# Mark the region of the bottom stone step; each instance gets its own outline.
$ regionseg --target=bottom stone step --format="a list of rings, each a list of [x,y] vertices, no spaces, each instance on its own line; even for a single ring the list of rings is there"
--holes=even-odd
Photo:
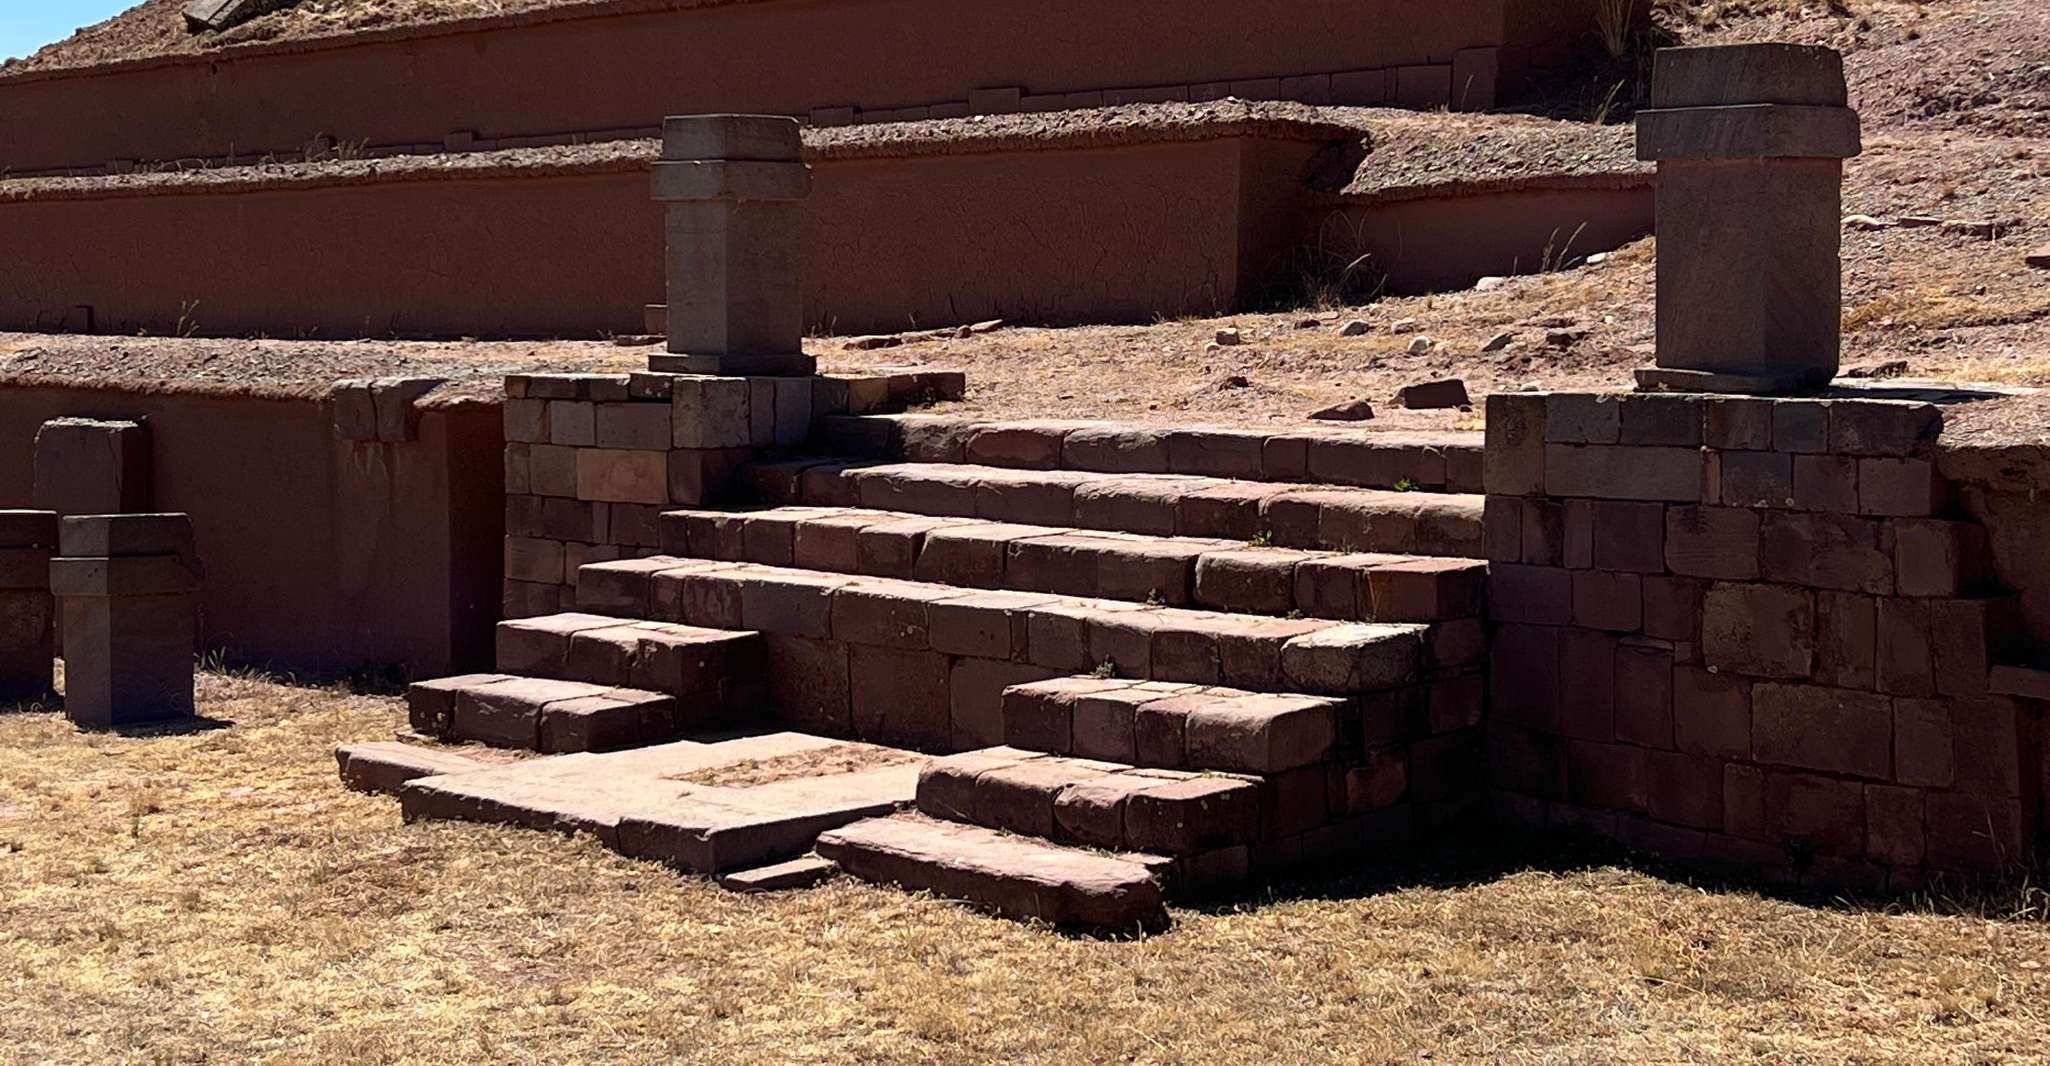
[[[991,829],[908,815],[860,821],[822,834],[815,845],[819,855],[834,861],[850,874],[875,883],[893,884],[983,906],[1010,918],[1105,933],[1158,931],[1170,924],[1157,871],[1166,862],[1150,856],[1119,856],[1007,835]]]
[[[551,753],[611,751],[674,739],[681,730],[677,699],[660,693],[581,682],[479,673],[418,683],[408,687],[409,718],[415,731],[429,737]]]
[[[691,873],[711,875],[752,868],[806,854],[820,832],[858,820],[888,814],[912,802],[924,758],[916,753],[781,732],[712,743],[680,742],[605,754],[573,754],[412,780],[399,793],[406,819],[460,820],[590,834],[627,857],[659,861]]]
[[[397,795],[406,783],[420,778],[488,769],[497,763],[462,754],[398,742],[373,742],[339,747],[335,753],[341,779],[346,786],[357,791]]]

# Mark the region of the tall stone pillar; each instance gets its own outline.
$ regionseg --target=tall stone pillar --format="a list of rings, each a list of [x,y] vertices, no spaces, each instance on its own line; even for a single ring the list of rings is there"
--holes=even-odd
[[[38,699],[53,692],[55,605],[49,587],[50,560],[57,546],[58,516],[52,511],[0,511],[0,704]]]
[[[60,534],[60,555],[50,561],[50,587],[61,602],[66,670],[65,703],[67,716],[81,728],[104,729],[189,717],[194,711],[193,675],[200,568],[195,556],[189,516],[181,514],[80,516],[64,518]]]
[[[807,376],[816,370],[815,360],[803,354],[800,246],[803,201],[811,191],[811,172],[801,161],[800,127],[795,120],[780,116],[706,115],[667,118],[662,155],[653,170],[654,197],[666,205],[668,354],[650,357],[651,371],[726,376]]]
[[[1841,275],[1840,236],[1842,161],[1861,151],[1859,120],[1849,103],[1841,56],[1829,48],[1775,44],[1665,49],[1656,54],[1651,109],[1638,113],[1638,157],[1657,162],[1657,366],[1638,371],[1639,388],[1691,392],[1788,393],[1821,388],[1835,376],[1840,356]]]

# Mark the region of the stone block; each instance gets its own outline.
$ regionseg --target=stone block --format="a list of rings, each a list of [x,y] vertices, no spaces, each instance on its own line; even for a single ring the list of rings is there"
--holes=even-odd
[[[1914,697],[1933,696],[1936,691],[1936,658],[1932,638],[1931,620],[1927,602],[1886,598],[1878,601],[1876,616],[1875,687],[1881,692]]]
[[[1522,562],[1535,566],[1558,567],[1578,563],[1583,567],[1592,565],[1591,512],[1588,512],[1589,528],[1585,544],[1585,558],[1581,557],[1581,538],[1577,536],[1579,523],[1575,522],[1574,557],[1569,561],[1567,523],[1568,506],[1559,502],[1540,498],[1524,498],[1522,502],[1520,527],[1522,540]]]
[[[1819,454],[1828,452],[1830,435],[1829,416],[1830,401],[1790,399],[1775,401],[1773,405],[1773,446],[1775,450],[1803,454]]]
[[[1786,44],[1749,44],[1730,48],[1671,49],[1661,52],[1653,72],[1652,105],[1661,108],[1704,107],[1745,103],[1843,107],[1848,101],[1842,57],[1832,49]]]
[[[1634,632],[1642,626],[1642,580],[1638,574],[1622,574],[1591,570],[1572,572],[1572,621],[1576,626],[1624,633]]]
[[[1880,400],[1836,400],[1829,406],[1830,452],[1844,455],[1898,457],[1910,455],[1940,432],[1942,417],[1938,408],[1928,403]]]
[[[1487,396],[1483,476],[1486,491],[1491,494],[1523,496],[1542,493],[1545,489],[1545,451],[1549,398],[1540,395],[1504,393]]]
[[[1847,455],[1792,455],[1793,485],[1793,507],[1799,510],[1851,514],[1859,513],[1858,461]]]
[[[1768,580],[1815,588],[1889,595],[1895,590],[1892,551],[1883,524],[1875,520],[1837,514],[1768,512],[1763,516],[1761,528],[1763,576]]]
[[[65,712],[72,722],[85,729],[110,729],[188,717],[194,713],[193,671],[196,642],[196,601],[190,593],[154,595],[67,595],[61,601],[66,664]]]
[[[1822,592],[1817,594],[1817,656],[1814,678],[1822,684],[1851,689],[1871,689],[1874,685],[1877,648],[1877,602],[1874,598],[1844,593]]]
[[[535,444],[528,447],[529,491],[540,496],[572,498],[578,496],[577,467],[577,449],[553,445]]]
[[[1866,846],[1864,786],[1858,782],[1805,773],[1767,771],[1765,778],[1765,830],[1769,837],[1818,855],[1840,858],[1862,857]]]
[[[1720,455],[1720,502],[1727,506],[1741,507],[1792,508],[1796,497],[1793,473],[1794,456],[1785,452],[1727,452]]]
[[[659,505],[669,502],[669,457],[666,453],[593,448],[578,448],[575,454],[577,482],[576,498],[583,501]]]
[[[1700,609],[1703,583],[1689,578],[1647,575],[1643,580],[1643,631],[1645,636],[1663,640],[1692,643],[1699,639]]]
[[[864,645],[848,645],[853,730],[858,738],[892,744],[937,749],[950,745],[952,734],[950,659],[944,655],[927,651],[913,651]]]
[[[1714,673],[1696,667],[1678,666],[1673,671],[1673,717],[1675,746],[1682,752],[1719,758],[1748,759],[1751,755],[1751,684],[1743,679]]]
[[[1569,743],[1567,750],[1569,795],[1574,803],[1601,809],[1640,812],[1647,808],[1649,801],[1648,765],[1647,751],[1630,745],[1597,743],[1576,740]]]
[[[1943,870],[1988,872],[2007,871],[2023,860],[2027,850],[2026,825],[2020,805],[2008,798],[1957,792],[1931,792],[1925,795],[1925,860],[1928,865]]]
[[[1759,576],[1762,539],[1760,517],[1746,509],[1711,507],[1674,507],[1667,510],[1664,549],[1667,568],[1678,575],[1729,580],[1750,580]]]
[[[1866,458],[1858,460],[1858,513],[1872,516],[1921,517],[1939,513],[1946,505],[1948,487],[1937,473],[1933,463],[1925,459]]]
[[[1705,417],[1704,442],[1709,447],[1721,450],[1770,450],[1773,446],[1773,401],[1757,398],[1723,397],[1709,397],[1704,400]]]
[[[673,404],[638,402],[594,405],[594,440],[599,448],[666,452],[673,444],[672,418]]]
[[[1618,643],[1612,635],[1588,630],[1568,628],[1559,634],[1559,672],[1560,686],[1559,723],[1561,732],[1576,739],[1607,742],[1616,738],[1615,659]]]
[[[1560,629],[1551,626],[1501,625],[1489,647],[1491,703],[1495,716],[1533,728],[1552,729],[1557,726],[1562,695],[1560,673]]]
[[[1395,68],[1395,99],[1397,106],[1414,110],[1432,110],[1451,106],[1453,99],[1452,68],[1450,64],[1406,66]]]
[[[1487,559],[1492,562],[1515,563],[1523,560],[1522,521],[1525,501],[1516,497],[1497,495],[1487,496],[1483,514],[1483,539]],[[1546,565],[1557,565],[1557,560],[1530,560]]]
[[[400,443],[418,439],[421,412],[420,401],[444,384],[441,378],[380,378],[371,381],[369,386],[377,421],[377,439],[384,443]]]
[[[1893,522],[1895,571],[1898,594],[1909,597],[1954,597],[1978,587],[1986,572],[1987,540],[1985,528],[1973,524],[1938,520],[1905,519]]]
[[[78,418],[60,418],[44,423],[35,435],[32,496],[35,508],[67,515],[140,513],[152,510],[152,455],[149,431],[142,421],[107,421]]]
[[[1618,647],[1614,657],[1616,702],[1615,739],[1654,749],[1672,749],[1676,746],[1674,716],[1674,666],[1672,653],[1666,650],[1625,644]]]
[[[1619,443],[1627,445],[1698,447],[1704,443],[1705,415],[1703,396],[1647,393],[1626,397],[1621,402]]]
[[[1817,686],[1764,683],[1753,688],[1753,757],[1761,763],[1864,777],[1880,781],[1892,780],[1893,701],[1883,695]]]
[[[747,447],[754,442],[752,419],[752,388],[747,378],[690,376],[673,379],[671,395],[671,443],[675,448],[716,449]]]
[[[1546,492],[1552,496],[1693,503],[1702,499],[1704,465],[1702,451],[1693,448],[1548,444],[1545,461]]]
[[[1893,780],[1902,785],[1946,789],[1954,783],[1957,773],[1951,706],[1946,700],[1903,699],[1893,700]]]
[[[1725,816],[1725,765],[1721,760],[1674,752],[1652,751],[1646,755],[1647,809],[1651,817],[1660,821],[1704,830],[1721,831]]]
[[[1710,586],[1704,597],[1702,629],[1703,655],[1709,668],[1764,678],[1805,679],[1813,673],[1816,636],[1814,595],[1808,590],[1783,586],[1720,583]]]
[[[1498,622],[1561,625],[1568,624],[1572,618],[1573,593],[1571,572],[1560,568],[1502,564],[1490,567],[1488,586],[1489,617]]]
[[[769,634],[763,636],[772,668],[767,673],[771,705],[777,717],[802,731],[838,736],[852,735],[854,728],[851,711],[852,691],[849,646],[842,642]],[[930,701],[929,691],[921,697]]]
[[[1574,444],[1615,444],[1620,441],[1623,398],[1615,395],[1588,393],[1554,393],[1543,395],[1544,413],[1541,422],[1544,442],[1549,443]]]

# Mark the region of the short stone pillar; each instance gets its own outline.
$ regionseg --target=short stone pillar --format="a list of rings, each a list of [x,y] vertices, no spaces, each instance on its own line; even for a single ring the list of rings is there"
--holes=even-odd
[[[196,559],[190,517],[183,514],[70,516],[62,520],[59,555],[50,562],[50,587],[61,603],[65,659],[65,706],[68,717],[81,728],[104,729],[190,717],[194,710],[193,674],[200,567]]]
[[[666,205],[667,354],[650,357],[651,371],[730,376],[806,376],[815,372],[816,361],[803,354],[800,245],[803,201],[811,190],[811,172],[801,161],[800,127],[793,118],[757,115],[676,116],[665,120],[663,154],[653,169],[654,198]]]
[[[1842,161],[1861,152],[1859,121],[1848,100],[1841,56],[1829,48],[1776,44],[1664,49],[1656,55],[1651,108],[1637,115],[1638,157],[1658,163],[1656,367],[1638,371],[1640,388],[1690,392],[1787,393],[1821,388],[1833,378],[1839,365],[1841,301],[1840,228]]]
[[[53,691],[55,604],[49,587],[50,561],[58,542],[58,515],[49,511],[0,510],[0,703],[14,703],[42,698]]]
[[[39,509],[54,511],[61,515],[138,513],[150,510],[153,473],[151,439],[147,425],[139,420],[110,420],[65,417],[43,423],[34,440],[33,505]]]

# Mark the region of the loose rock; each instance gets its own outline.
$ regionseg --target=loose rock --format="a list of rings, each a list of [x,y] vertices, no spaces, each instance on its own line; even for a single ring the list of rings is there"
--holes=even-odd
[[[1487,276],[1479,279],[1475,285],[1475,291],[1490,291],[1504,286],[1510,279],[1502,276]]]
[[[1392,332],[1399,335],[1417,332],[1420,328],[1420,322],[1415,318],[1406,318],[1395,321],[1390,328]]]
[[[1843,220],[1843,228],[1861,231],[1873,231],[1893,228],[1893,224],[1871,216],[1863,215],[1850,215]]]
[[[1353,337],[1367,335],[1371,329],[1368,323],[1363,320],[1354,319],[1345,324],[1339,331],[1340,335],[1346,337]]]
[[[843,345],[843,350],[854,351],[864,351],[898,347],[906,343],[901,335],[877,335],[856,337],[849,340]]]
[[[2041,269],[2050,269],[2050,244],[2046,244],[2027,254],[2024,261],[2030,267]]]
[[[1420,335],[1411,340],[1407,350],[1410,355],[1422,355],[1427,353],[1434,347],[1435,343],[1429,336]]]
[[[1225,328],[1217,330],[1215,337],[1215,343],[1221,346],[1235,346],[1242,343],[1242,334],[1237,328]]]
[[[972,324],[968,328],[971,334],[981,335],[995,332],[1004,328],[1007,324],[1005,320],[995,319]]]
[[[1212,381],[1211,390],[1221,392],[1249,388],[1251,384],[1249,379],[1243,374],[1226,374]]]
[[[1309,417],[1314,420],[1355,422],[1369,420],[1375,418],[1375,412],[1371,403],[1363,399],[1355,399],[1313,412]]]
[[[1490,339],[1480,350],[1484,353],[1490,353],[1500,351],[1510,346],[1515,341],[1515,334],[1511,332],[1503,332]]]
[[[1864,379],[1878,379],[1898,377],[1906,374],[1910,365],[1904,360],[1889,360],[1874,363],[1852,366],[1842,371],[1840,376],[1845,378]]]
[[[1941,228],[1943,232],[1961,236],[1990,240],[1997,236],[1998,224],[1987,220],[1950,220],[1944,222]]]
[[[1404,387],[1397,392],[1394,398],[1396,404],[1412,410],[1440,409],[1472,406],[1464,381],[1455,378],[1416,383]]]

